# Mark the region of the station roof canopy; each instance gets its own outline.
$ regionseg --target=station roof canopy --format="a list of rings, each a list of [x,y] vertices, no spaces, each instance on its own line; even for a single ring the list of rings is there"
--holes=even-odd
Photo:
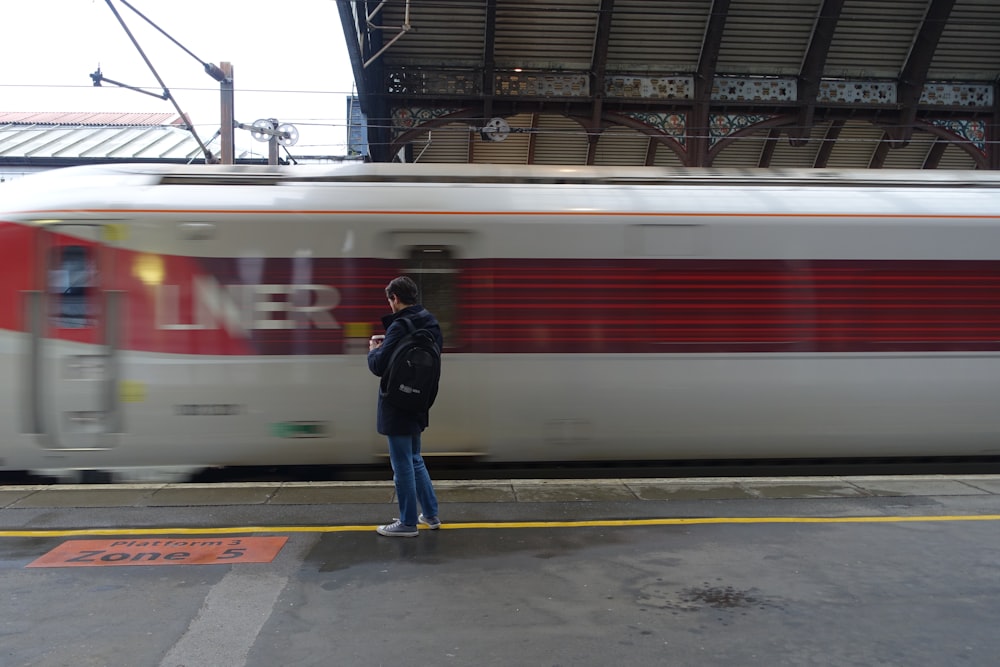
[[[371,158],[377,162],[398,159],[440,162],[755,167],[921,168],[1000,169],[998,87],[1000,72],[1000,9],[995,0],[388,0],[338,2],[363,110],[367,117]]]
[[[0,112],[0,165],[31,165],[48,168],[95,162],[160,162],[197,163],[205,161],[204,147],[217,156],[221,151],[221,140],[218,134],[206,139],[203,146],[188,129],[184,119],[171,113],[120,112]],[[268,157],[240,148],[236,158],[242,161],[264,160]]]

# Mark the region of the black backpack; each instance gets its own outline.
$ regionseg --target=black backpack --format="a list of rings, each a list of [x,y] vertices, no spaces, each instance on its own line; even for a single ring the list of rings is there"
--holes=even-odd
[[[380,395],[383,400],[404,411],[415,413],[426,412],[432,405],[438,392],[441,354],[434,335],[428,329],[417,329],[411,318],[399,318],[408,332],[395,347],[380,382]]]

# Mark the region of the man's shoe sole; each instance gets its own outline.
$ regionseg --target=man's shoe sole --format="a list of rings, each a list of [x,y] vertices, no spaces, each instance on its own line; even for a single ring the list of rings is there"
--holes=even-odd
[[[418,531],[410,532],[405,532],[383,531],[381,527],[376,529],[377,533],[383,536],[392,537],[417,537],[420,533]]]

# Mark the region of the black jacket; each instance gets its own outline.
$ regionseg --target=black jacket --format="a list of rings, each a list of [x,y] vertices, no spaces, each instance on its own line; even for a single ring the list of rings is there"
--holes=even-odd
[[[403,317],[410,318],[417,329],[424,328],[432,332],[440,349],[443,349],[443,340],[439,324],[431,313],[418,304],[403,309],[382,318],[382,323],[385,328],[385,337],[382,346],[368,352],[368,366],[372,373],[380,377],[385,373],[394,348],[407,332],[404,324],[396,321]],[[406,412],[386,402],[379,395],[377,413],[377,431],[384,435],[412,435],[421,433],[428,425],[429,413],[425,411],[420,413]]]

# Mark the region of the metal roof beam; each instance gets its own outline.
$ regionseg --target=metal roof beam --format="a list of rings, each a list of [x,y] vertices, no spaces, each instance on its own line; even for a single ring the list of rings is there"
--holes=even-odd
[[[722,40],[730,5],[730,0],[714,0],[711,9],[700,54],[695,84],[696,88],[696,102],[706,102],[710,100]]]
[[[714,0],[711,7],[703,41],[694,85],[695,89],[691,116],[688,120],[688,166],[703,166],[707,165],[709,144],[708,138],[709,128],[709,114],[711,103],[711,96],[718,59],[731,0]]]
[[[933,143],[925,158],[922,169],[937,169],[948,145],[948,143],[938,136]]]
[[[482,75],[483,117],[484,124],[492,118],[493,113],[492,106],[496,88],[495,73],[495,47],[497,12],[497,0],[487,0],[484,34],[484,63]]]
[[[898,125],[889,132],[894,147],[905,147],[911,140],[917,113],[917,109],[930,66],[938,44],[956,0],[930,0],[923,22],[911,48],[907,61],[902,69],[898,85],[897,100],[900,106]]]
[[[596,149],[600,136],[600,128],[588,130],[588,148],[585,163],[588,166],[593,166],[596,161]]]
[[[353,11],[354,3],[338,2],[337,6],[339,11],[341,26],[344,33],[348,53],[351,63],[359,99],[363,112],[369,112],[366,108],[368,100],[367,85],[364,75],[362,52],[362,41],[365,35],[362,33]]]
[[[648,139],[644,166],[654,166],[656,157],[657,149],[659,142],[655,137],[651,136]]]
[[[369,67],[364,59],[372,60],[371,55],[384,47],[384,36],[381,28],[368,22],[367,17],[381,5],[373,0],[355,3],[338,3],[338,5],[356,4],[355,15],[361,59],[360,69],[355,69],[355,78],[361,91],[361,81],[365,82],[367,91],[379,91],[375,96],[367,94],[361,98],[362,111],[368,116],[368,145],[372,160],[376,162],[390,162],[394,157],[390,150],[392,141],[391,120],[389,105],[383,94],[387,87],[384,60],[375,58]]]
[[[592,86],[591,90],[594,106],[594,112],[593,123],[595,127],[599,126],[600,121],[603,111],[603,103],[608,50],[609,46],[611,27],[611,22],[614,10],[614,0],[600,0],[599,11],[591,63]]]
[[[872,155],[869,162],[868,169],[880,169],[884,167],[885,161],[892,142],[889,136],[889,132],[887,130],[883,135],[883,136]]]
[[[823,142],[818,151],[814,161],[814,168],[826,168],[841,132],[846,123],[844,120],[833,120],[830,124],[824,137]]]
[[[387,4],[388,0],[382,0],[372,11],[367,14],[366,21],[367,26],[372,29],[381,31],[387,28],[396,29],[400,31],[387,42],[381,45],[380,49],[366,60],[363,64],[363,68],[366,68],[376,60],[408,32],[413,28],[409,20],[410,12],[410,0],[404,0],[404,18],[401,26],[389,26],[377,25],[373,23],[373,19],[383,8]]]
[[[988,164],[991,170],[1000,170],[1000,102],[994,101],[994,110],[991,121],[987,121],[986,133],[987,143],[986,148]],[[994,100],[1000,100],[1000,85],[994,85]]]
[[[531,120],[530,133],[528,137],[528,145],[526,163],[530,165],[535,163],[535,154],[537,142],[539,121],[539,113],[531,113]]]
[[[798,80],[798,99],[800,106],[799,116],[796,126],[790,129],[789,140],[792,146],[801,146],[807,141],[813,124],[818,91],[831,43],[842,12],[845,0],[824,0],[815,21],[807,52],[800,69]]]
[[[772,128],[769,131],[759,158],[758,165],[759,168],[769,168],[778,142],[781,136],[781,128]]]
[[[594,47],[591,59],[591,98],[592,108],[588,131],[588,142],[587,165],[593,165],[596,157],[596,145],[600,138],[602,129],[603,104],[608,47],[610,38],[611,21],[614,9],[614,0],[600,0],[599,13],[595,28]]]

